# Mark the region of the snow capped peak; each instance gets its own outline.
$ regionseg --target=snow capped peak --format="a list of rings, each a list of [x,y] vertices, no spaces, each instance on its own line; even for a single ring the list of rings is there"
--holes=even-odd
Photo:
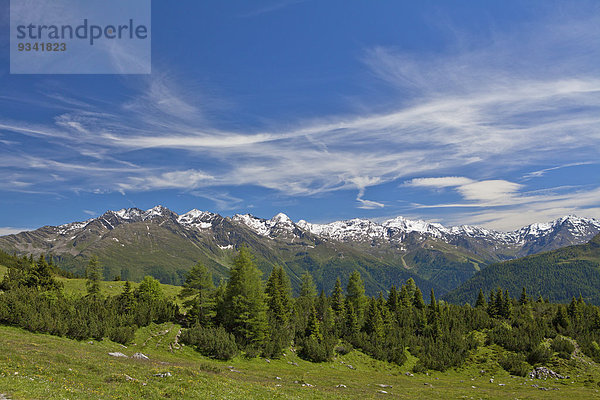
[[[268,236],[269,230],[266,224],[267,220],[256,217],[250,214],[235,214],[232,219],[237,222],[239,222],[247,226],[252,230],[258,234],[262,236]]]
[[[207,229],[212,227],[212,222],[217,215],[213,213],[205,211],[201,211],[197,209],[193,209],[178,217],[177,221],[181,224],[185,226],[189,226],[194,227],[200,229]]]
[[[270,222],[274,224],[280,223],[287,224],[293,224],[292,220],[285,214],[283,213],[278,213],[278,214],[271,218]]]
[[[143,212],[143,211],[137,208],[128,208],[126,209],[124,208],[115,212],[111,212],[123,219],[127,220],[132,219],[136,217],[140,217]]]
[[[160,216],[165,215],[171,212],[170,210],[165,207],[161,205],[159,205],[147,210],[143,215],[147,218],[154,216]]]
[[[296,227],[292,220],[284,213],[279,213],[268,220],[256,217],[250,214],[243,214],[245,215],[236,214],[232,219],[245,225],[258,234],[262,236],[267,236],[271,237],[276,236],[281,233],[292,232]]]
[[[593,218],[581,218],[574,215],[567,215],[545,223],[535,223],[527,226],[515,231],[514,233],[519,236],[521,241],[528,240],[545,235],[558,230],[564,229],[572,235],[576,237],[586,237],[600,231],[600,221]]]
[[[442,233],[448,233],[449,231],[442,225],[438,223],[431,223],[421,220],[410,220],[400,216],[393,219],[388,220],[383,223],[383,226],[389,228],[396,228],[404,231],[408,233],[410,232],[427,233],[431,234],[435,236],[441,236]]]
[[[213,217],[218,215],[207,211],[203,211],[196,209],[192,209],[186,213],[179,216],[179,220],[187,220],[198,219],[202,219],[206,217]]]

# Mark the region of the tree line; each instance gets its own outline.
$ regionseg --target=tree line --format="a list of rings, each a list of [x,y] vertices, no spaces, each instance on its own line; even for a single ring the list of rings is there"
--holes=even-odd
[[[228,279],[215,286],[211,272],[200,262],[189,271],[179,296],[183,303],[183,311],[162,293],[160,284],[153,278],[147,276],[135,290],[126,281],[122,294],[104,297],[100,289],[100,267],[96,258],[89,261],[87,276],[87,294],[79,297],[65,295],[44,259],[21,259],[21,265],[10,267],[1,284],[0,305],[0,323],[18,326],[36,332],[45,332],[79,339],[107,337],[121,343],[130,343],[137,328],[155,322],[171,321],[184,325],[181,340],[209,358],[228,359],[235,356],[279,358],[287,351],[295,351],[302,358],[316,362],[330,361],[336,354],[344,354],[356,348],[373,357],[401,365],[406,362],[408,353],[419,358],[413,371],[442,370],[462,365],[475,348],[485,344],[496,344],[505,349],[499,363],[510,373],[523,375],[535,365],[547,363],[552,356],[569,357],[574,348],[573,339],[577,341],[582,352],[600,362],[600,309],[574,297],[569,304],[553,304],[541,298],[531,298],[524,288],[518,298],[513,298],[507,289],[498,288],[485,295],[481,289],[474,306],[450,304],[436,299],[434,291],[430,291],[427,302],[412,278],[373,297],[366,296],[364,283],[359,272],[354,270],[344,288],[339,278],[328,292],[318,292],[310,272],[303,273],[299,296],[293,297],[289,278],[282,266],[275,266],[264,282],[249,249],[242,247],[233,260]]]

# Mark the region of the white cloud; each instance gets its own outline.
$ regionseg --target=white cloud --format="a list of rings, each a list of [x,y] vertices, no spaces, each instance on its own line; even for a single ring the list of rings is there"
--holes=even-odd
[[[133,191],[146,190],[173,189],[185,189],[189,190],[197,188],[211,181],[213,177],[197,170],[189,169],[191,170],[166,172],[159,175],[150,175],[142,177],[131,177],[128,181],[117,184],[121,190],[135,190]]]
[[[518,194],[518,192],[522,185],[504,180],[486,180],[484,181],[474,182],[462,185],[457,188],[466,201],[481,201],[491,203],[504,204],[507,202],[513,201]]]
[[[473,180],[465,177],[453,176],[448,177],[422,178],[415,178],[405,182],[405,186],[419,187],[442,188],[449,187],[453,187],[465,185],[474,182]]]
[[[27,231],[33,230],[35,228],[24,228],[6,227],[0,227],[0,236],[15,234],[22,232]]]

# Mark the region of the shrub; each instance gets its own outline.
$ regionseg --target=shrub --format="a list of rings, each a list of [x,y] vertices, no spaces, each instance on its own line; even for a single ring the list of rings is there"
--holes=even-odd
[[[571,355],[575,349],[575,347],[573,343],[567,339],[560,337],[556,337],[552,342],[551,346],[552,350],[559,353],[558,356],[564,359],[569,359]]]
[[[136,327],[134,326],[121,326],[119,327],[114,327],[110,330],[109,335],[110,340],[118,343],[125,344],[130,343],[134,339]]]
[[[244,358],[251,359],[253,359],[257,357],[261,354],[261,350],[257,347],[253,345],[247,345],[244,349]]]
[[[532,367],[524,361],[524,356],[518,354],[514,354],[510,353],[500,359],[499,362],[502,368],[511,374],[516,376],[520,376],[525,377]]]
[[[531,351],[528,356],[527,359],[528,362],[533,365],[538,364],[545,364],[549,362],[552,356],[553,352],[548,348],[542,345],[539,345]]]
[[[194,327],[184,330],[181,337],[182,342],[194,346],[198,352],[208,357],[223,360],[227,360],[233,358],[238,354],[239,350],[233,335],[225,331],[223,327],[214,328],[195,325]]]
[[[325,338],[324,340],[320,341],[313,336],[309,336],[298,341],[299,347],[298,355],[302,358],[314,362],[323,362],[331,360],[333,356],[333,349],[335,345],[333,338]]]
[[[334,350],[335,352],[336,353],[340,355],[345,355],[349,353],[353,350],[352,345],[348,343],[343,343],[340,345],[336,346]]]

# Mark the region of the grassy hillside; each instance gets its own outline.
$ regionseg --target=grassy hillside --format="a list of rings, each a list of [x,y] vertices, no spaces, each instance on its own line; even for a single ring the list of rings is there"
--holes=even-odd
[[[475,301],[479,289],[483,289],[486,294],[490,291],[500,287],[508,290],[514,296],[518,296],[524,286],[530,295],[536,296],[540,295],[554,302],[569,302],[573,296],[577,297],[581,295],[587,303],[600,304],[600,234],[586,244],[573,246],[523,258],[492,265],[478,273],[455,290],[443,297],[448,301],[461,304]]]
[[[386,397],[413,399],[417,398],[438,399],[458,398],[585,399],[599,397],[597,383],[600,378],[600,371],[597,365],[587,359],[555,360],[550,367],[573,378],[566,380],[534,380],[512,377],[502,370],[496,361],[501,351],[494,347],[482,347],[471,356],[466,368],[440,373],[405,375],[415,363],[414,356],[402,367],[374,360],[357,351],[353,351],[328,363],[315,364],[300,360],[291,350],[280,360],[249,359],[237,358],[223,363],[203,357],[188,347],[170,350],[180,327],[176,324],[150,325],[139,330],[134,344],[126,348],[110,341],[76,341],[47,335],[35,334],[11,327],[0,327],[0,392],[16,399],[89,399],[134,398],[157,399],[169,398],[186,399],[210,398],[247,399],[282,398],[305,399],[375,398]],[[121,352],[130,356],[137,352],[142,352],[151,358],[147,361],[110,357],[108,352]],[[169,372],[170,376],[154,376]],[[385,388],[377,385],[392,385]]]
[[[86,294],[86,279],[70,279],[59,277],[57,277],[57,280],[63,283],[65,292],[67,294],[71,294],[82,295]],[[123,281],[100,281],[101,292],[105,295],[113,296],[122,293],[125,282]],[[179,293],[182,287],[172,285],[161,284],[164,295],[168,298],[175,298]],[[140,284],[135,282],[131,282],[133,288],[135,289]],[[3,275],[1,268],[0,270],[0,275]]]

